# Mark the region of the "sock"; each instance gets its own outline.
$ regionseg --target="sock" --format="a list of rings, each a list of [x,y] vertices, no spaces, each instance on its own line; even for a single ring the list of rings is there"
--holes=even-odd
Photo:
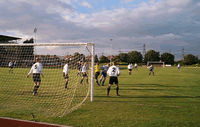
[[[40,85],[36,86],[36,91],[35,92],[37,92],[37,90],[38,90],[40,86],[38,86]]]
[[[66,81],[65,88],[67,88],[68,81]]]
[[[105,81],[103,79],[102,86],[103,86]]]
[[[39,86],[34,86],[33,92],[36,92],[38,88],[37,87]]]
[[[83,79],[82,78],[80,83],[82,83]]]
[[[109,95],[110,89],[110,87],[108,87],[107,90],[107,95]]]
[[[149,76],[151,73],[150,71]]]
[[[98,80],[96,82],[99,86]]]
[[[88,79],[86,79],[87,84],[88,83]]]
[[[153,74],[154,76],[154,71]]]
[[[102,80],[103,79],[100,79],[100,84]]]
[[[116,94],[118,95],[119,86],[117,87],[116,88]]]

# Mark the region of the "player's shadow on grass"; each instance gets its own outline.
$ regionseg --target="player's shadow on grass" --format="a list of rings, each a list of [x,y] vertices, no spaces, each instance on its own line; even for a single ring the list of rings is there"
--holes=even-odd
[[[152,88],[148,89],[149,88],[143,89],[131,88],[120,88],[120,90],[141,90],[139,91],[148,90],[153,90],[158,91],[167,90],[165,89],[150,89]]]
[[[148,87],[157,86],[162,87],[166,87],[166,85],[156,84],[144,84],[139,83],[135,84],[121,84],[121,87]],[[172,87],[172,86],[168,86],[171,87]],[[173,86],[173,87],[174,87],[175,86]]]
[[[162,85],[160,84],[143,84],[137,83],[139,84],[122,84],[119,86],[124,87],[154,87],[152,86],[159,87],[200,87],[200,85],[196,86],[198,85],[194,86],[180,86],[182,85],[178,86],[177,86],[169,84]]]

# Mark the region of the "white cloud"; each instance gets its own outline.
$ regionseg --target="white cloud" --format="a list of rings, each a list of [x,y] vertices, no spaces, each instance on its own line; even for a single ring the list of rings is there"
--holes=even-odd
[[[191,7],[189,0],[185,0],[181,3],[179,0],[175,1],[168,0],[156,2],[153,0],[149,0],[148,5],[145,1],[137,5],[130,5],[132,8],[125,6],[119,8],[117,5],[109,10],[104,9],[98,10],[90,14],[81,13],[77,11],[72,12],[68,4],[75,2],[71,0],[59,0],[63,3],[49,0],[49,3],[46,4],[42,1],[35,0],[38,5],[33,4],[29,2],[31,4],[26,4],[18,3],[14,4],[6,1],[5,3],[9,3],[9,8],[2,8],[0,11],[6,14],[5,16],[1,17],[0,23],[1,31],[11,30],[7,32],[15,33],[15,36],[21,37],[25,40],[34,37],[33,29],[37,26],[39,30],[37,34],[37,43],[53,43],[57,42],[60,43],[91,42],[99,43],[101,42],[108,43],[113,45],[113,54],[117,54],[119,48],[127,50],[131,50],[130,46],[139,51],[142,50],[142,45],[147,44],[151,48],[157,51],[161,50],[165,50],[168,45],[183,46],[190,43],[189,47],[195,47],[189,40],[191,37],[193,42],[197,40],[200,34],[198,26],[199,21],[198,13],[194,9],[198,8],[197,6]],[[90,8],[93,7],[86,1],[80,0],[80,5]],[[95,48],[95,52],[101,53],[103,48]],[[191,33],[187,30],[196,30],[195,36],[194,33],[188,34],[186,33]],[[110,42],[111,35],[115,37],[114,41]],[[13,20],[7,18],[14,14]],[[17,8],[24,8],[19,11],[14,11],[19,9]],[[124,0],[123,2],[130,2],[134,0],[128,1]],[[189,16],[191,11],[193,16]],[[15,31],[16,28],[20,31]],[[8,7],[4,5],[1,7]]]
[[[49,13],[56,13],[54,12],[59,13],[64,13],[62,14],[67,13],[71,13],[71,10],[67,9],[69,8],[64,8],[59,5],[60,4],[53,5],[55,4],[49,4],[47,8],[46,7],[46,12]]]
[[[121,0],[120,3],[129,3],[135,1],[133,0]]]
[[[57,0],[68,4],[71,4],[71,0]]]
[[[168,12],[173,13],[177,13],[182,11],[182,9],[180,8],[172,8],[168,9]]]
[[[185,6],[189,4],[192,0],[165,0],[166,3],[172,6]]]
[[[94,8],[85,0],[83,0],[83,3],[82,1],[81,5],[89,8]]]
[[[153,4],[154,2],[155,4],[155,0],[149,0],[149,3]]]

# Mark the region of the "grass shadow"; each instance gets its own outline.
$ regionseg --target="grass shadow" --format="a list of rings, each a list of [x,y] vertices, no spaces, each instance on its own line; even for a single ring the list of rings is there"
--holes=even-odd
[[[164,98],[162,99],[169,98],[200,98],[199,96],[193,96],[195,97],[191,96],[132,96],[122,95],[120,96],[108,96],[110,97],[102,96],[93,96],[96,98]],[[198,103],[200,103],[199,101]]]

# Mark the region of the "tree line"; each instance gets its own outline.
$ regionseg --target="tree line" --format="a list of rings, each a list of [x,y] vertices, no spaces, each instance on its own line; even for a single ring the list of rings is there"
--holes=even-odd
[[[141,63],[145,64],[149,61],[161,61],[166,63],[164,64],[169,64],[173,65],[179,63],[182,65],[190,65],[198,63],[200,63],[200,62],[197,57],[196,58],[193,54],[189,54],[184,57],[184,60],[181,60],[176,62],[174,59],[175,58],[173,54],[166,52],[160,55],[160,53],[155,51],[156,50],[149,50],[149,51],[145,53],[144,58],[141,53],[142,52],[135,51],[131,51],[127,53],[120,53],[117,55],[113,56],[112,61],[120,62],[131,63]],[[95,62],[106,63],[111,61],[106,57],[107,56],[101,55],[98,60],[98,58],[96,54],[95,57]]]
[[[111,59],[112,61],[130,63],[141,63],[145,64],[149,61],[160,61],[160,60],[166,64],[170,64],[172,65],[177,63],[174,59],[174,55],[170,53],[166,52],[160,55],[160,53],[155,51],[156,50],[149,50],[149,51],[145,53],[144,58],[141,53],[142,52],[135,51],[131,51],[127,53],[119,53],[119,54],[112,57]],[[12,59],[29,60],[33,60],[34,56],[34,46],[24,46],[14,47],[4,46],[0,46],[1,60],[0,62],[5,60],[8,59]],[[196,58],[193,54],[189,54],[184,57],[184,60],[181,60],[177,62],[183,65],[190,65],[198,63],[200,63],[200,62],[197,57]],[[105,63],[110,62],[110,58],[109,60],[106,56],[102,55],[98,58],[97,54],[96,56],[95,54],[95,62]],[[76,62],[80,60],[85,61],[85,57],[84,55],[77,52],[75,53],[74,54],[74,58],[73,62]],[[34,39],[32,38],[29,40],[27,40],[23,42],[23,44],[34,43]],[[47,56],[44,57],[48,57],[48,54]]]

